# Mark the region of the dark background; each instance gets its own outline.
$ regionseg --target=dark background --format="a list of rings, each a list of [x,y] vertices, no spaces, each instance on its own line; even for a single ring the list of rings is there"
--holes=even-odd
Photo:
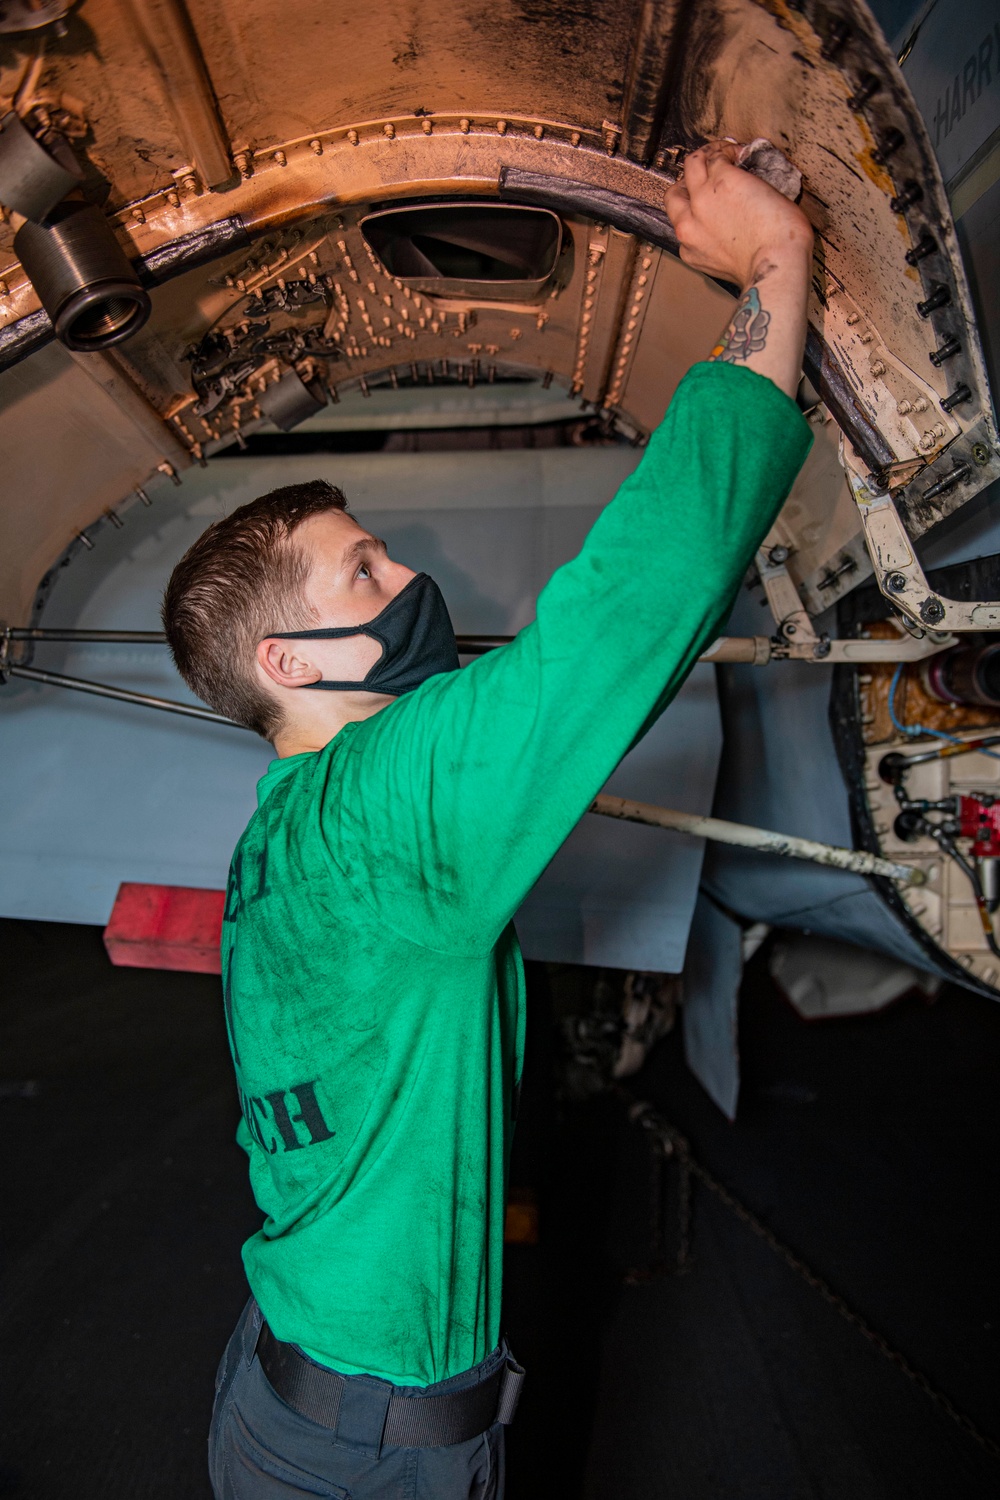
[[[238,1249],[259,1222],[234,1134],[238,1114],[215,978],[111,968],[96,928],[0,921],[0,1117],[4,1163],[0,1494],[33,1500],[209,1500],[204,1454],[215,1365],[246,1296]],[[530,1378],[510,1442],[509,1500],[655,1500],[869,1500],[980,1500],[1000,1494],[1000,1466],[704,1187],[695,1186],[693,1256],[687,1273],[627,1283],[624,1271],[649,1259],[652,1168],[648,1144],[613,1097],[560,1106],[552,1088],[558,1060],[544,969],[530,965],[529,1055],[511,1182],[540,1200],[540,1243],[508,1248],[505,1321]],[[676,1032],[657,1047],[631,1092],[654,1102],[690,1139],[696,1156],[983,1430],[1000,1439],[997,1396],[998,1263],[995,1226],[1000,1008],[955,988],[933,1002],[905,1000],[876,1017],[806,1024],[773,992],[763,952],[749,965],[742,1003],[743,1090],[739,1123],[729,1126],[684,1068]],[[662,1222],[668,1251],[676,1241],[677,1167],[666,1166]]]

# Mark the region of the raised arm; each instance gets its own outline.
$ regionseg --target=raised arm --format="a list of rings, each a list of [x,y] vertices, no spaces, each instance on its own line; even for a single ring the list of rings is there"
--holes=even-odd
[[[799,379],[809,265],[807,223],[796,208],[717,153],[696,153],[671,201],[685,260],[744,287],[762,302],[756,327],[742,333],[738,314],[714,357],[687,372],[639,465],[595,523],[579,555],[556,572],[538,599],[536,619],[513,642],[459,672],[440,675],[357,727],[332,776],[328,826],[331,856],[363,886],[388,926],[429,947],[457,953],[487,950],[628,749],[674,696],[705,644],[718,633],[748,564],[787,494],[811,443],[810,431],[790,397]]]
[[[813,230],[803,212],[764,183],[733,164],[737,147],[728,143],[714,143],[686,157],[682,180],[666,192],[665,205],[679,239],[681,259],[696,270],[739,286],[742,294],[726,329],[708,358],[728,363],[741,364],[771,379],[785,393],[793,398],[799,384],[806,327],[806,306],[813,247]]]

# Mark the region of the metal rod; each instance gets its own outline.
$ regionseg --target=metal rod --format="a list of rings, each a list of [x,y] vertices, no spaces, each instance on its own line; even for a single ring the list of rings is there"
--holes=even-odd
[[[165,632],[41,627],[13,627],[7,632],[11,641],[146,644],[166,643]],[[771,659],[771,641],[766,637],[720,637],[698,659],[703,661],[763,664]],[[516,637],[502,634],[464,634],[456,637],[459,654],[478,657],[511,642]]]
[[[165,643],[166,637],[163,632],[153,631],[109,630],[97,629],[12,627],[8,633],[12,641],[93,642],[98,643],[156,644]]]
[[[242,727],[220,714],[208,709],[112,686],[41,669],[12,665],[7,668],[9,675],[56,686],[64,687],[95,695],[233,727]]]
[[[852,850],[790,835],[704,816],[682,812],[602,794],[597,797],[589,810],[598,814],[686,833],[735,846],[750,848],[868,875],[878,875],[916,885],[925,885],[927,876],[922,869],[893,862],[865,851]]]

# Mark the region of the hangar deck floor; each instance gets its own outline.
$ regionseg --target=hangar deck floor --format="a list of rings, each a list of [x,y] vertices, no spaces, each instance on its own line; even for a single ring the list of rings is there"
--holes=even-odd
[[[47,1500],[208,1500],[204,1447],[214,1366],[245,1296],[238,1245],[256,1221],[241,1154],[233,1143],[235,1107],[216,980],[110,968],[95,929],[10,921],[0,923],[4,1189],[2,1339],[7,1374],[0,1442],[0,1495]],[[541,1243],[508,1250],[507,1324],[531,1376],[511,1445],[510,1500],[942,1500],[985,1500],[998,1492],[1000,1463],[982,1451],[716,1200],[696,1189],[693,1263],[686,1275],[623,1286],[620,1267],[641,1247],[647,1210],[644,1148],[606,1100],[556,1114],[548,1081],[544,982],[535,972],[530,1076],[513,1174],[540,1194]],[[982,1427],[996,1434],[998,1329],[995,1220],[1000,1010],[954,989],[930,1007],[907,1001],[878,1017],[806,1026],[776,998],[759,962],[749,973],[743,1007],[744,1096],[739,1124],[728,1127],[683,1068],[676,1034],[655,1053],[636,1086],[687,1133],[699,1157]],[[668,1174],[667,1221],[676,1185]]]

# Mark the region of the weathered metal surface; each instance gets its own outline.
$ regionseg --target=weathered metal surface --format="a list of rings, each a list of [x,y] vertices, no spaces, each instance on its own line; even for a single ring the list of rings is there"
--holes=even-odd
[[[85,192],[100,203],[146,285],[155,285],[151,323],[115,355],[129,382],[190,456],[205,456],[256,427],[259,387],[291,370],[336,386],[435,378],[488,380],[491,372],[544,372],[642,436],[662,415],[683,366],[707,350],[725,318],[726,294],[675,260],[663,192],[685,150],[711,136],[773,139],[804,173],[804,206],[818,232],[811,346],[819,391],[869,468],[890,484],[910,535],[918,535],[1000,473],[994,421],[953,227],[925,131],[892,56],[860,0],[669,0],[600,0],[581,8],[550,0],[517,0],[415,11],[407,0],[386,0],[357,14],[302,0],[290,14],[262,0],[163,0],[143,7],[143,42],[122,0],[91,0],[65,17],[65,33],[13,34],[0,45],[0,93],[38,111],[69,137],[86,165]],[[401,201],[480,199],[542,203],[564,218],[567,249],[543,298],[504,307],[441,295],[416,306],[367,250],[358,223],[369,210]],[[79,531],[159,467],[145,442],[127,455],[108,448],[100,481],[70,506],[62,492],[74,469],[74,432],[51,419],[58,389],[42,394],[27,425],[24,378],[0,376],[0,448],[11,454],[46,452],[49,475],[27,531],[19,498],[0,517],[0,614],[26,619],[38,579],[72,541],[67,512]],[[810,612],[823,608],[868,572],[860,528],[843,481],[824,458],[797,489],[782,523],[794,549],[788,570]],[[49,324],[12,251],[9,225],[0,225],[0,360],[26,359],[36,388],[61,361],[39,363]],[[231,342],[233,358],[201,359],[205,381],[193,381],[209,330]],[[101,427],[108,394],[95,389],[83,426]]]

